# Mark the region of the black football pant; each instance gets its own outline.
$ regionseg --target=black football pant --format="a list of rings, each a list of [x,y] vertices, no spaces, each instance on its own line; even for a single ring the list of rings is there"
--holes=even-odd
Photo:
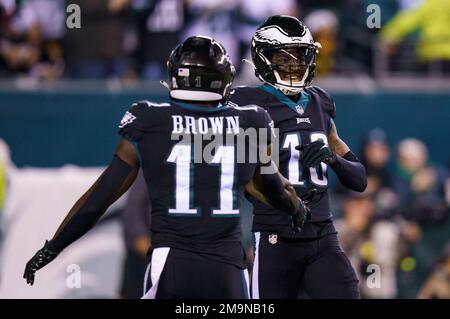
[[[305,293],[311,298],[337,298],[354,299],[359,298],[358,280],[355,272],[347,257],[341,248],[336,234],[330,234],[318,239],[285,239],[270,233],[263,232],[254,234],[255,246],[255,257],[252,276],[252,299],[281,298],[296,299],[300,292]]]
[[[187,251],[171,248],[157,248],[153,250],[150,263],[146,273],[144,285],[144,299],[248,299],[249,297],[249,282],[247,269],[241,269],[231,264],[208,259],[200,255]]]

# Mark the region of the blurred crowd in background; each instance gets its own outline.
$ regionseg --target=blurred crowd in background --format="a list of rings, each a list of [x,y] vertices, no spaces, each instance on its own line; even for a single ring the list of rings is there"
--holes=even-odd
[[[368,187],[364,193],[348,192],[339,186],[335,188],[336,210],[340,212],[340,217],[336,223],[342,245],[360,276],[362,297],[376,298],[414,297],[413,291],[417,292],[416,298],[450,298],[450,246],[448,222],[450,203],[450,181],[448,169],[435,163],[429,158],[426,145],[422,141],[412,138],[401,140],[395,149],[391,149],[386,134],[380,129],[372,129],[362,143],[361,158],[366,167],[368,178]],[[441,256],[428,270],[430,276],[423,282],[417,277],[420,260],[427,253],[436,248],[436,243],[442,247]],[[366,281],[373,271],[367,268],[371,264],[378,264],[382,272],[380,289],[372,289]],[[438,240],[439,232],[445,235]],[[421,287],[413,287],[420,282]]]
[[[196,34],[211,35],[225,45],[238,69],[242,66],[241,59],[249,57],[249,43],[254,30],[267,17],[274,14],[287,14],[299,17],[308,25],[316,40],[322,44],[317,71],[319,75],[334,74],[362,74],[373,75],[389,73],[416,73],[441,76],[450,73],[450,3],[445,0],[207,0],[0,0],[0,76],[22,75],[34,78],[53,80],[63,77],[78,79],[101,79],[115,77],[132,81],[138,79],[160,79],[165,77],[165,62],[172,48],[187,36]],[[69,4],[77,4],[81,10],[81,28],[69,29],[65,22],[75,23]]]
[[[188,35],[200,34],[213,36],[226,46],[239,72],[243,68],[242,59],[250,57],[249,46],[254,29],[268,16],[282,13],[297,16],[307,24],[316,39],[322,46],[317,63],[318,76],[363,74],[373,77],[383,74],[418,74],[437,77],[450,75],[450,1],[446,0],[76,0],[0,0],[0,78],[24,77],[52,81],[60,79],[101,79],[118,78],[132,84],[140,80],[157,80],[165,78],[165,63],[172,48]],[[434,164],[428,155],[427,146],[418,139],[408,138],[393,146],[382,129],[371,129],[361,144],[360,157],[367,168],[369,184],[364,194],[352,193],[334,184],[331,201],[341,242],[359,275],[363,298],[450,298],[450,242],[449,238],[450,166]],[[150,243],[148,212],[149,204],[143,183],[138,180],[130,192],[122,219],[127,253],[120,297],[137,298],[141,295],[146,253]],[[0,144],[0,213],[7,195],[7,147]],[[67,29],[68,4],[78,4],[81,9],[81,29]],[[371,3],[381,7],[381,29],[367,27],[368,7]],[[380,287],[372,290],[366,283],[372,274],[368,265],[380,265],[382,272]],[[250,263],[252,259],[251,239],[246,238]]]

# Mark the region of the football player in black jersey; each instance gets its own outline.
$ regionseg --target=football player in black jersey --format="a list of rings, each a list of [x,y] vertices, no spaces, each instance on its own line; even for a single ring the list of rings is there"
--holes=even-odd
[[[365,169],[349,148],[339,137],[333,119],[336,113],[335,103],[330,95],[318,86],[310,86],[314,76],[315,61],[320,45],[314,41],[307,27],[295,17],[287,16],[271,16],[256,31],[252,39],[252,57],[256,76],[265,83],[258,87],[238,87],[231,91],[230,101],[237,105],[256,104],[266,109],[274,121],[275,127],[279,129],[279,171],[287,177],[301,198],[308,201],[311,215],[300,233],[291,231],[288,218],[256,199],[252,200],[254,207],[253,229],[254,234],[255,256],[252,278],[252,298],[296,298],[300,291],[304,291],[312,298],[358,298],[359,294],[357,277],[348,259],[340,247],[332,220],[328,196],[327,167],[331,168],[346,187],[359,192],[364,191],[367,183]]]
[[[231,86],[234,75],[234,68],[222,45],[208,37],[197,36],[189,38],[174,49],[168,61],[170,100],[165,103],[155,103],[144,101],[133,104],[119,125],[121,138],[115,151],[114,159],[95,183],[75,204],[54,235],[27,263],[24,276],[28,283],[33,284],[36,271],[50,262],[65,248],[92,228],[108,207],[126,191],[135,179],[138,169],[142,167],[152,205],[152,243],[151,260],[146,276],[145,298],[248,298],[248,286],[241,240],[238,198],[247,186],[247,191],[290,216],[295,230],[302,225],[302,221],[306,214],[306,209],[289,183],[275,169],[264,174],[262,170],[271,168],[270,160],[264,162],[261,155],[270,147],[271,129],[271,119],[265,110],[256,106],[238,107],[234,108],[222,103]],[[269,133],[266,139],[238,141],[239,134],[249,128],[257,128]],[[209,140],[201,138],[212,132],[211,138],[227,137],[214,144],[208,161],[206,150]],[[256,152],[256,160],[237,160],[240,151]],[[256,176],[255,182],[249,183]]]

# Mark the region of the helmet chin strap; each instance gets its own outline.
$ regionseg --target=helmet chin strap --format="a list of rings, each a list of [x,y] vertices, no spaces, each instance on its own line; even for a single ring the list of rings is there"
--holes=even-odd
[[[256,67],[253,62],[247,59],[243,59],[240,61],[248,64],[254,69],[252,70],[256,70]]]
[[[298,95],[299,94],[303,91],[304,87],[294,87],[287,85],[285,85],[281,82],[288,82],[286,81],[282,81],[277,71],[274,71],[275,77],[276,75],[277,82],[272,85],[273,86],[279,90],[284,94],[290,96]],[[300,80],[301,85],[303,85],[309,73],[309,67],[308,67],[301,81]]]
[[[159,83],[170,91],[170,87],[168,83],[166,81],[162,80],[160,80]]]

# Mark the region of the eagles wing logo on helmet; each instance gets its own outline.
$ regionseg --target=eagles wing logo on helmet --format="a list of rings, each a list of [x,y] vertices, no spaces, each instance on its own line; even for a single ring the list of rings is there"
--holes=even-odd
[[[273,44],[282,44],[297,43],[302,41],[302,37],[306,35],[306,29],[304,29],[300,37],[290,37],[284,30],[279,27],[275,25],[270,26],[266,27],[260,29],[255,32],[254,36],[256,40]]]
[[[254,36],[256,40],[273,44],[293,43],[295,42],[291,40],[293,39],[287,35],[284,31],[277,26],[270,26],[261,29],[257,31],[256,32]]]

